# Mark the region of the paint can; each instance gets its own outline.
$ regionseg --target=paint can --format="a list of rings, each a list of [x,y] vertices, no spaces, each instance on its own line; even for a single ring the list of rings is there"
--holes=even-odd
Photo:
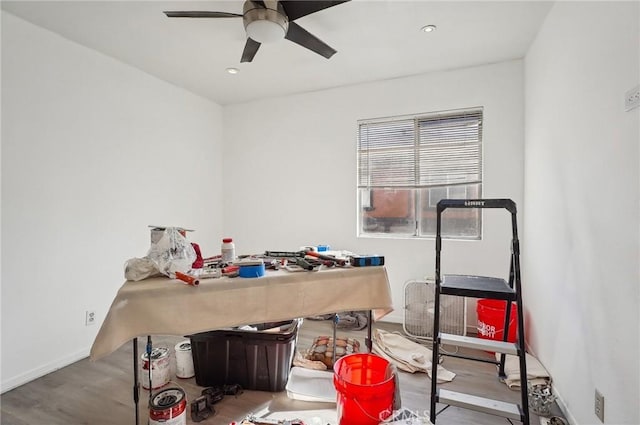
[[[151,377],[153,389],[159,388],[165,385],[169,382],[170,368],[170,361],[169,350],[164,347],[158,347],[152,349],[151,356]],[[149,389],[149,355],[145,352],[142,356],[142,370],[141,374],[142,378],[142,385],[144,389]]]
[[[185,392],[181,389],[177,388],[168,388],[159,392],[151,398],[150,402],[149,421],[149,425],[186,425],[186,410],[187,404]]]
[[[195,375],[194,366],[191,347],[191,343],[188,339],[179,343],[175,345],[176,368],[176,377],[185,379],[193,377]]]

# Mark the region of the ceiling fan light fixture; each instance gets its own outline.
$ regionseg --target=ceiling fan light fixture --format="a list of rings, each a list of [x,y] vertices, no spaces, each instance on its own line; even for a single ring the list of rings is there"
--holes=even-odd
[[[262,7],[251,1],[247,1],[244,6],[243,21],[246,32],[248,37],[259,43],[268,43],[278,41],[283,39],[287,33],[289,24],[287,16],[279,3],[277,5],[277,9],[273,9]]]
[[[247,35],[252,39],[260,43],[269,43],[281,40],[286,36],[286,29],[278,23],[267,20],[256,20],[247,24],[246,29]]]

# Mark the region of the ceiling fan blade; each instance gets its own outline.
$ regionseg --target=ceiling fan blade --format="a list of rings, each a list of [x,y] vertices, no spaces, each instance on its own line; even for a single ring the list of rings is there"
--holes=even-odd
[[[328,59],[336,53],[336,51],[325,43],[310,33],[294,22],[289,22],[288,30],[285,38],[322,56]]]
[[[244,15],[234,13],[224,12],[202,11],[164,11],[165,15],[172,18],[222,18],[241,17]]]
[[[262,3],[262,5],[266,8],[274,10],[278,10],[277,4],[278,6],[278,0],[263,0]]]
[[[292,0],[282,0],[279,2],[285,11],[289,21],[291,21],[310,14],[349,1],[349,0],[328,1],[320,0],[314,1],[310,0],[306,1]]]
[[[255,56],[261,44],[252,39],[248,37],[241,58],[241,62],[251,62]]]

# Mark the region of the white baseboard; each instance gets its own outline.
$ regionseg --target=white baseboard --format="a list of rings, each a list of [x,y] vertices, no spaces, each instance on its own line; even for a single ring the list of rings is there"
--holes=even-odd
[[[8,378],[2,377],[2,381],[0,385],[0,394],[11,390],[57,370],[76,362],[89,356],[90,348],[88,347],[74,353],[47,363],[43,365],[26,372],[13,377]]]
[[[552,393],[556,395],[556,401],[565,418],[570,425],[577,425],[578,423],[571,413],[568,409],[566,404],[563,399],[561,394],[559,394],[552,381],[551,387],[552,385]]]
[[[576,420],[568,409],[563,399],[561,394],[559,394],[556,388],[553,383],[553,380],[551,380],[551,386],[552,392],[556,397],[556,402],[562,413],[570,425],[578,425]],[[529,344],[525,342],[526,350],[527,352],[537,358],[537,357]]]

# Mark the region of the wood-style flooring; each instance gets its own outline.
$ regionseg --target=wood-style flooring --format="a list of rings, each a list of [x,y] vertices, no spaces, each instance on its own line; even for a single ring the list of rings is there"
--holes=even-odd
[[[84,424],[107,425],[135,425],[133,395],[132,344],[128,343],[110,355],[97,361],[82,360],[3,394],[0,398],[1,408],[1,425],[77,425]],[[245,390],[240,396],[227,396],[214,406],[217,414],[199,423],[210,425],[227,425],[233,421],[238,421],[250,414],[258,414],[267,417],[286,418],[293,419],[298,417],[313,418],[311,425],[335,425],[335,404],[300,401],[288,398],[285,391],[277,393]],[[442,366],[457,374],[452,383],[442,384],[442,388],[518,403],[520,395],[518,391],[511,390],[497,379],[496,369],[494,365],[445,357]],[[428,418],[430,382],[426,374],[399,372],[400,391],[403,407]],[[437,417],[437,425],[482,425],[509,424],[506,419],[450,406]],[[298,334],[298,350],[302,351],[309,348],[314,338],[320,335],[331,335],[332,330],[331,321],[305,320]],[[173,374],[173,381],[185,390],[189,401],[200,395],[202,388],[196,385],[195,378],[177,380]],[[148,391],[140,388],[139,424],[148,424]],[[178,337],[154,337],[154,344],[172,347],[184,338]],[[366,335],[365,331],[339,331],[338,335],[358,338],[363,348]],[[378,323],[373,325],[385,330],[403,332],[400,324]],[[143,353],[146,338],[139,338],[139,353]],[[541,422],[536,415],[531,414],[531,425],[537,425]],[[554,406],[552,413],[560,414],[558,407]],[[186,424],[193,423],[187,413]]]

